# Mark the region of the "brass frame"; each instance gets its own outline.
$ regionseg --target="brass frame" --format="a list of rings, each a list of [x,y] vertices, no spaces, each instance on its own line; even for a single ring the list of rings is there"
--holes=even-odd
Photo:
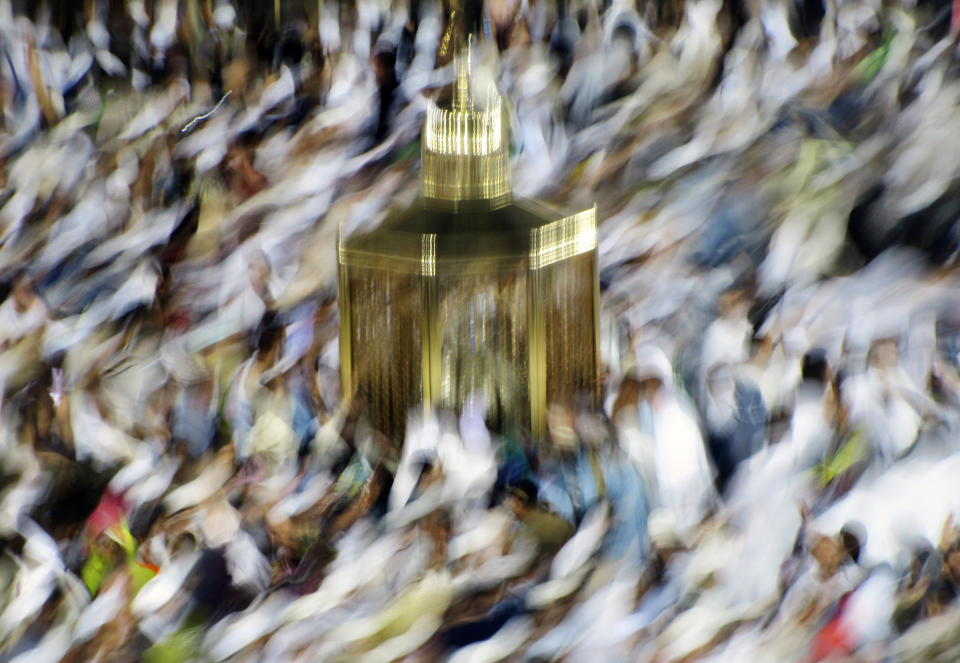
[[[457,80],[447,107],[429,103],[422,139],[421,198],[412,208],[395,215],[371,233],[338,239],[341,374],[345,398],[359,393],[376,395],[384,410],[381,431],[398,444],[407,413],[397,413],[401,406],[416,406],[417,396],[427,416],[440,404],[460,406],[465,390],[474,388],[477,378],[508,381],[486,389],[497,399],[497,420],[527,427],[536,439],[545,436],[548,399],[578,399],[582,392],[592,393],[594,405],[599,405],[599,297],[596,206],[568,216],[529,201],[513,201],[510,188],[505,107],[493,84],[478,88],[472,84],[469,46],[460,56]],[[402,306],[420,306],[420,311],[401,310],[379,295],[394,292],[394,277],[399,277]],[[389,350],[403,355],[407,348],[407,335],[411,346],[419,342],[420,359],[395,364]],[[380,344],[377,334],[388,333],[393,320],[403,331]],[[419,381],[404,379],[414,367],[420,366]],[[577,352],[578,358],[547,356],[551,352]],[[373,340],[376,347],[354,347],[353,334],[359,331],[357,346]],[[585,316],[592,322],[593,343],[584,348],[590,328]],[[459,317],[459,304],[471,307],[464,318]],[[453,321],[451,337],[443,327],[447,319]],[[504,352],[503,334],[509,334],[509,348]],[[479,353],[480,342],[492,344]],[[516,398],[505,409],[504,398]],[[582,258],[590,254],[589,270]],[[587,304],[593,312],[576,310]],[[519,404],[528,399],[529,411]],[[358,385],[357,375],[368,382]]]
[[[594,336],[590,351],[595,375],[599,377],[599,289],[598,278],[596,206],[572,215],[560,216],[538,205],[526,205],[525,210],[541,219],[537,225],[506,230],[501,227],[472,228],[467,232],[419,232],[417,228],[404,231],[405,223],[388,224],[368,234],[339,240],[338,265],[340,280],[340,331],[341,372],[344,394],[352,393],[356,387],[352,375],[355,364],[351,342],[352,301],[348,283],[351,267],[398,272],[417,276],[420,284],[421,401],[424,414],[429,415],[439,402],[442,378],[441,361],[443,332],[439,318],[438,280],[495,273],[527,265],[527,360],[530,432],[538,439],[545,435],[550,360],[547,356],[545,308],[549,299],[543,285],[543,273],[546,268],[587,253],[593,253],[591,275],[592,311],[588,312],[593,321]],[[599,383],[597,379],[582,388],[592,393],[595,401],[599,400]]]

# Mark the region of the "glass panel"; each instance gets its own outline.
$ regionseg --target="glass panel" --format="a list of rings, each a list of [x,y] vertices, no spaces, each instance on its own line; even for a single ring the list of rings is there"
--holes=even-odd
[[[374,428],[384,434],[392,444],[402,441],[405,431],[407,412],[421,403],[421,344],[420,340],[421,312],[419,281],[418,276],[353,266],[348,268],[349,274],[352,327],[351,345],[355,394]]]
[[[488,406],[488,425],[497,430],[505,431],[514,428],[529,429],[529,404],[527,388],[527,316],[526,301],[527,275],[525,266],[519,265],[508,272],[481,277],[449,278],[438,281],[439,317],[441,339],[441,376],[438,406],[459,413],[465,400],[473,393],[483,397]]]
[[[546,392],[547,404],[558,403],[568,407],[587,406],[592,407],[597,404],[597,369],[595,325],[595,268],[596,254],[589,251],[543,268],[541,279],[542,304],[544,312],[544,331],[546,350]]]

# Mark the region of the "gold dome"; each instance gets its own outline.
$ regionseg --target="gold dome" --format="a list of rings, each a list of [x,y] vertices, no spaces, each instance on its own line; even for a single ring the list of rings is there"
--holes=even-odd
[[[457,60],[457,80],[449,106],[441,106],[430,100],[422,137],[422,193],[427,202],[433,206],[456,209],[465,201],[486,201],[494,208],[508,204],[511,199],[506,127],[502,98],[492,82],[478,84],[472,78],[469,50]]]

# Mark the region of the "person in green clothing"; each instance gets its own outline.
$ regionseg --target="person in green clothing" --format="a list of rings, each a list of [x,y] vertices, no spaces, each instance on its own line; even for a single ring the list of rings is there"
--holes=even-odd
[[[540,557],[552,556],[566,543],[575,532],[573,524],[562,516],[546,510],[538,501],[538,491],[536,486],[530,479],[521,479],[508,487],[506,494],[507,505],[519,522],[523,533],[535,542]]]

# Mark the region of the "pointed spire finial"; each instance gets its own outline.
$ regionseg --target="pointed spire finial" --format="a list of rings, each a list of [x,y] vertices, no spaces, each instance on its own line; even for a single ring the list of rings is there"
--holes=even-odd
[[[422,187],[425,198],[432,201],[444,201],[444,206],[456,206],[462,201],[489,201],[496,206],[509,202],[511,191],[507,158],[506,123],[503,116],[503,101],[492,81],[476,80],[472,65],[473,35],[468,35],[463,49],[455,54],[454,63],[456,78],[444,104],[428,103],[427,115],[422,138]]]

